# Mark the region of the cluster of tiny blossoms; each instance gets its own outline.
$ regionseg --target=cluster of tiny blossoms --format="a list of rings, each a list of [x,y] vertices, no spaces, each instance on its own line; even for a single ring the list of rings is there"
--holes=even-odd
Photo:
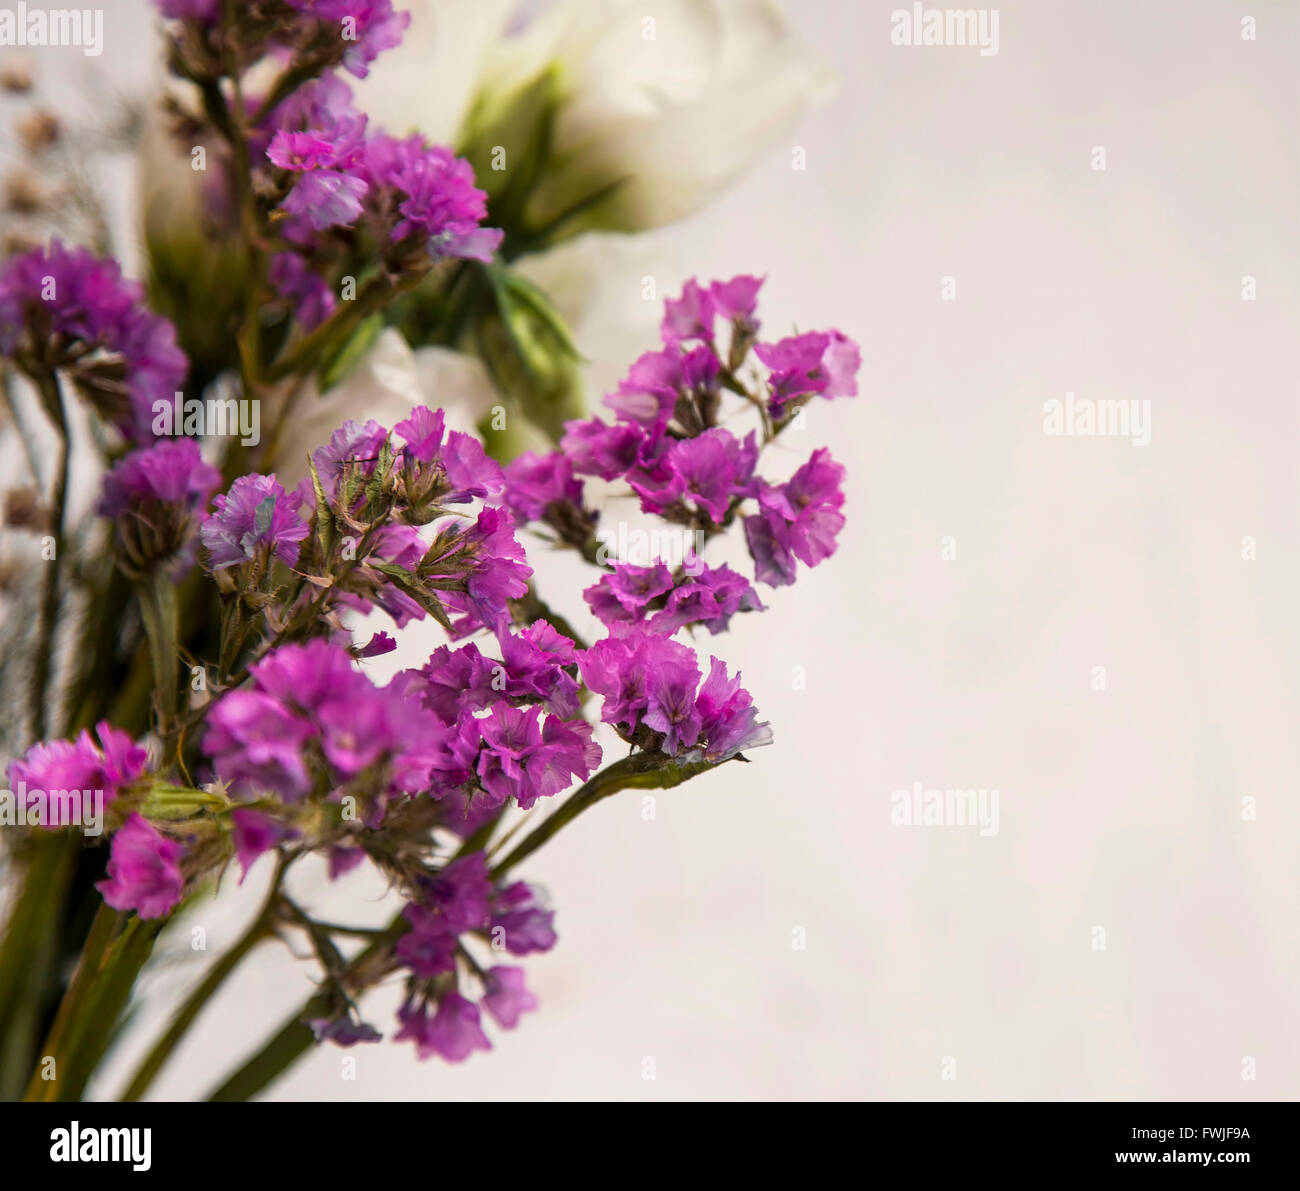
[[[407,906],[370,978],[396,977],[405,984],[396,1036],[453,1062],[489,1045],[482,1012],[506,1029],[537,1004],[518,965],[492,963],[495,952],[520,957],[554,945],[554,916],[539,890],[514,878],[484,847],[505,808],[528,809],[594,777],[603,757],[583,704],[598,698],[600,719],[651,767],[713,767],[772,740],[747,691],[717,656],[704,665],[680,632],[724,632],[734,614],[763,609],[749,577],[697,557],[639,565],[604,559],[592,549],[599,512],[587,506],[587,477],[625,481],[649,513],[710,538],[742,523],[758,581],[779,586],[832,553],[842,520],[841,469],[820,449],[784,483],[759,476],[760,453],[813,397],[852,394],[858,350],[836,331],[759,344],[754,277],[703,287],[693,282],[666,307],[662,350],[642,357],[608,401],[617,419],[570,422],[560,447],[547,456],[525,455],[502,469],[472,436],[446,429],[442,412],[419,407],[394,427],[348,421],[310,456],[310,476],[290,491],[274,475],[244,474],[224,488],[189,439],[130,450],[105,477],[98,511],[112,522],[119,565],[142,584],[201,565],[221,598],[220,658],[201,667],[213,686],[181,714],[197,745],[198,790],[179,780],[180,736],[173,724],[147,764],[145,746],[103,723],[94,738],[36,744],[9,772],[28,791],[104,790],[112,839],[104,896],[111,906],[150,918],[167,916],[208,876],[235,860],[245,873],[267,852],[287,863],[310,851],[324,857],[334,878],[368,861],[402,894]],[[587,646],[538,599],[516,525],[522,522],[581,552],[604,570],[583,596],[607,635]],[[324,972],[311,1025],[318,1038],[347,1046],[382,1036],[359,1015],[356,980],[330,932],[284,897],[278,917],[305,930]],[[449,637],[423,664],[376,684],[362,663],[397,647],[387,631],[354,642],[348,618],[380,609],[397,629],[432,616]],[[759,420],[743,439],[721,424],[730,397]]]
[[[476,187],[470,164],[417,134],[400,139],[370,126],[367,116],[356,109],[342,72],[365,78],[375,56],[399,43],[410,13],[394,11],[390,0],[261,0],[256,20],[245,18],[234,30],[221,24],[221,3],[160,0],[162,14],[178,21],[172,58],[177,73],[201,83],[220,77],[229,64],[222,53],[232,37],[241,60],[280,62],[282,71],[265,94],[240,96],[247,120],[251,193],[276,234],[267,280],[301,327],[311,330],[335,311],[341,278],[358,275],[377,252],[385,269],[396,275],[417,271],[448,257],[489,261],[503,237],[500,230],[480,226],[486,215],[486,195]],[[230,207],[233,185],[228,174],[217,173],[209,189],[209,204],[215,211]]]

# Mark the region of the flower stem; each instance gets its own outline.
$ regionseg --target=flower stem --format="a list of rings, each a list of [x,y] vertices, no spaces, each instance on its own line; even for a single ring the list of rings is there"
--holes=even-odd
[[[272,881],[270,891],[260,911],[237,941],[211,965],[203,979],[177,1010],[170,1024],[140,1065],[119,1099],[123,1102],[139,1101],[210,999],[247,955],[259,944],[273,935],[272,913],[278,895],[283,868],[282,864]]]
[[[53,515],[52,532],[54,551],[44,575],[36,632],[37,641],[30,696],[30,718],[36,738],[42,739],[48,734],[52,719],[49,686],[53,663],[53,649],[61,596],[60,587],[63,554],[69,460],[67,419],[57,375],[50,371],[42,374],[37,381],[45,406],[58,432],[57,462],[51,497]]]

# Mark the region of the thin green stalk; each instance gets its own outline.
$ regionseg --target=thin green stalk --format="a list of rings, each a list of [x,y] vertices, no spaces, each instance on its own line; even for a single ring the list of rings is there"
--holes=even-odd
[[[272,912],[280,883],[279,871],[272,883],[271,892],[258,915],[234,944],[210,966],[203,979],[177,1010],[168,1028],[141,1063],[119,1099],[124,1102],[138,1101],[145,1093],[210,999],[248,954],[259,944],[273,935]]]
[[[60,386],[56,376],[49,371],[38,382],[44,403],[58,431],[57,461],[51,498],[54,556],[46,564],[36,630],[36,650],[30,694],[30,720],[37,738],[46,738],[52,721],[49,685],[52,671],[54,642],[61,599],[60,584],[63,560],[69,462],[67,418]]]

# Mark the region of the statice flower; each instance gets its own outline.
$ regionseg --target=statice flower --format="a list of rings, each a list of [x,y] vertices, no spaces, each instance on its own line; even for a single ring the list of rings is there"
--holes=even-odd
[[[543,905],[539,892],[523,882],[494,886],[482,851],[454,860],[441,872],[418,879],[414,898],[402,912],[408,928],[398,941],[393,958],[408,974],[406,998],[397,1015],[401,1028],[395,1038],[415,1042],[420,1059],[436,1055],[458,1063],[475,1050],[491,1048],[481,1028],[480,1007],[467,997],[458,969],[464,960],[482,989],[482,1005],[503,1028],[515,1028],[522,1013],[536,1009],[537,1000],[525,986],[523,968],[499,965],[485,971],[470,959],[467,944],[476,939],[519,956],[548,950],[555,944],[554,913]]]
[[[355,668],[347,648],[317,639],[304,645],[286,644],[251,666],[254,688],[233,690],[221,697],[210,712],[203,750],[213,761],[218,776],[237,794],[253,796],[269,792],[293,803],[317,789],[336,794],[364,775],[367,781],[355,792],[380,798],[395,791],[415,792],[427,786],[430,764],[429,750],[442,734],[438,720],[408,696],[400,683],[379,688]]]
[[[115,542],[123,566],[133,574],[144,574],[154,566],[176,563],[186,568],[192,563],[195,516],[221,482],[219,470],[203,461],[197,441],[186,438],[162,440],[152,446],[130,451],[104,478],[97,510],[100,515],[114,519]]]
[[[579,668],[586,686],[603,697],[602,720],[615,726],[623,737],[642,748],[659,750],[671,756],[718,762],[743,750],[771,742],[769,725],[757,723],[751,697],[739,685],[739,675],[728,681],[723,663],[711,658],[712,669],[706,685],[697,692],[701,676],[696,656],[689,647],[639,626],[625,628],[596,643],[579,658]],[[725,684],[725,698],[721,698],[719,684]]]
[[[107,905],[119,910],[133,910],[143,919],[159,918],[168,914],[179,902],[183,893],[184,880],[179,863],[182,852],[181,844],[161,834],[147,819],[133,813],[113,835],[107,868],[108,878],[96,884]]]
[[[770,415],[778,421],[785,416],[788,408],[799,399],[814,395],[830,398],[857,395],[856,374],[860,365],[860,350],[854,342],[837,329],[827,332],[812,332],[784,339],[772,344],[757,344],[755,354],[770,370],[768,381],[770,396],[768,406]]]
[[[21,757],[10,763],[8,773],[9,788],[28,810],[27,822],[51,828],[78,824],[78,812],[85,813],[80,799],[101,794],[105,804],[111,802],[122,788],[134,782],[144,770],[148,752],[127,734],[105,722],[96,724],[95,736],[84,730],[73,740],[54,740],[35,744]],[[36,824],[30,812],[38,805],[46,807],[43,823]]]
[[[391,0],[286,0],[292,9],[323,22],[337,23],[348,29],[348,36],[343,39],[342,65],[356,77],[363,78],[368,75],[370,65],[379,54],[400,44],[410,20],[409,11],[395,11]]]
[[[67,248],[56,239],[45,249],[38,248],[14,257],[0,266],[0,354],[16,360],[25,371],[44,367],[63,368],[104,417],[130,439],[151,442],[155,401],[170,402],[189,369],[170,323],[145,308],[143,287],[122,277],[118,264],[80,248]]]
[[[309,528],[300,515],[301,497],[298,493],[286,493],[273,475],[250,474],[237,479],[226,494],[214,497],[215,512],[205,518],[200,528],[200,539],[207,552],[210,569],[219,570],[252,560],[261,553],[274,556],[287,566],[292,566],[297,559],[298,545],[309,534]]]
[[[844,476],[844,468],[832,460],[827,449],[820,447],[786,484],[775,486],[764,484],[758,494],[759,513],[745,519],[744,527],[749,548],[755,561],[757,578],[771,586],[787,585],[795,581],[796,559],[812,567],[831,556],[837,547],[836,538],[845,521],[840,509],[845,501],[841,486]]]
[[[749,581],[726,565],[711,567],[697,559],[690,568],[683,568],[677,576],[663,563],[644,567],[616,563],[613,570],[582,594],[595,615],[606,625],[643,623],[652,631],[670,635],[685,626],[698,624],[717,634],[727,630],[734,613],[762,609],[763,605]]]

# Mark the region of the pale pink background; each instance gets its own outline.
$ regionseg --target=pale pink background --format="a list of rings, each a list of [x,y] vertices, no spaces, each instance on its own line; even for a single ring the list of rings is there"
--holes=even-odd
[[[1293,3],[1173,0],[1001,3],[1000,52],[891,47],[888,2],[807,0],[789,9],[802,34],[840,76],[839,90],[732,192],[696,218],[636,243],[603,246],[599,290],[574,316],[600,392],[653,337],[657,309],[640,298],[643,275],[674,292],[684,277],[766,272],[763,317],[773,333],[837,324],[863,344],[862,397],[816,408],[782,467],[824,442],[849,469],[848,525],[837,556],[718,642],[776,728],[776,747],[657,799],[657,818],[644,822],[638,793],[604,804],[526,865],[557,904],[561,945],[526,965],[544,1009],[463,1067],[416,1063],[407,1045],[315,1052],[272,1091],[283,1098],[1291,1098],[1300,1093],[1297,688],[1297,14]],[[270,947],[235,980],[155,1087],[164,1098],[198,1095],[308,990],[309,967]],[[1001,833],[891,827],[888,795],[917,782],[999,788]],[[1041,403],[1072,390],[1078,397],[1150,400],[1152,444],[1043,436]],[[198,968],[180,934],[143,1013],[150,1032]],[[365,880],[316,893],[332,914],[379,920],[390,911]],[[236,934],[258,891],[253,877],[239,898],[196,913],[215,950]],[[135,1031],[97,1093],[111,1095],[147,1040]],[[386,1029],[392,996],[377,996],[370,1017]],[[1243,15],[1258,19],[1258,42],[1239,39]],[[940,302],[942,276],[957,278],[958,301]],[[1245,274],[1258,278],[1258,301],[1240,300]],[[1106,666],[1108,690],[1091,690],[1092,667]],[[1108,170],[1090,169],[1094,145],[1106,146]],[[1244,536],[1258,539],[1258,560],[1242,561]],[[1257,799],[1258,821],[1242,821],[1243,797]],[[807,170],[791,169],[792,147],[806,148]],[[957,560],[940,559],[944,536],[956,538]]]

